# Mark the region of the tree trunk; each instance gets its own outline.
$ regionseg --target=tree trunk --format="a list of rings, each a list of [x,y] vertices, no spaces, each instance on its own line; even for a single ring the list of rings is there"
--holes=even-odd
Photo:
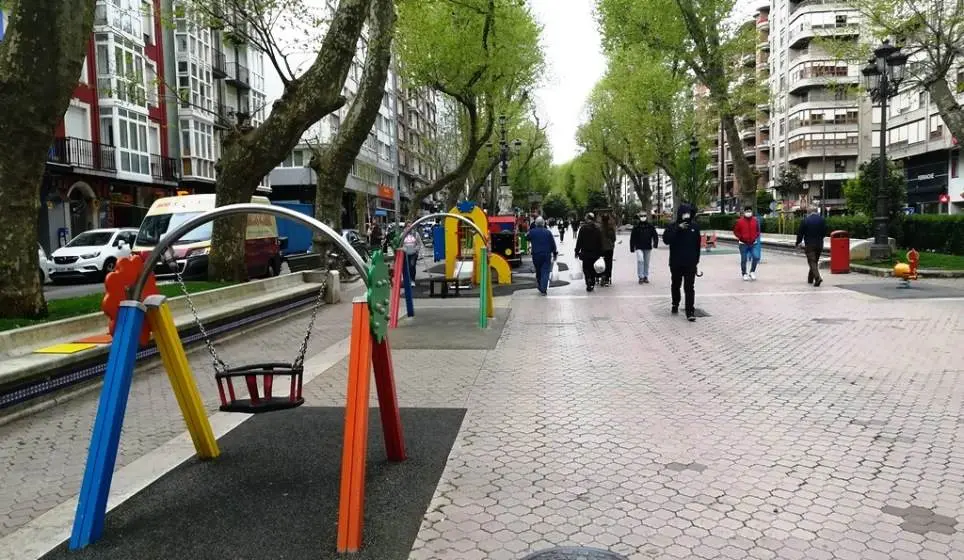
[[[651,213],[652,207],[652,191],[649,174],[646,173],[642,175],[642,181],[634,180],[634,188],[638,197],[640,198],[640,203],[643,211],[648,215]]]
[[[934,102],[937,106],[943,121],[954,138],[958,139],[958,141],[964,141],[964,112],[958,103],[945,78],[941,78],[930,82],[927,88],[931,95]]]
[[[726,139],[729,145],[734,167],[735,174],[740,184],[740,195],[743,206],[755,207],[756,199],[756,180],[748,161],[743,152],[742,142],[732,112],[726,111],[720,115]]]
[[[55,128],[64,116],[80,73],[93,26],[94,0],[21,0],[13,2],[5,37],[0,43],[0,136],[4,141],[4,149],[0,151],[0,199],[3,209],[3,218],[0,222],[0,317],[25,318],[46,316],[47,309],[40,280],[37,241],[41,188],[48,152],[53,142]]]
[[[372,0],[368,49],[358,90],[347,113],[338,133],[331,142],[316,149],[309,164],[316,174],[315,217],[337,231],[341,229],[341,213],[344,188],[353,164],[376,120],[383,97],[391,59],[391,48],[396,18],[393,0]],[[314,238],[315,251],[321,254],[323,262],[327,265],[327,256],[333,247],[333,242],[325,236],[315,233]]]
[[[490,137],[494,126],[494,111],[490,103],[486,108],[485,125],[480,134],[478,108],[476,102],[461,96],[455,98],[462,107],[466,110],[468,121],[467,145],[466,150],[456,168],[440,177],[430,185],[416,192],[413,196],[413,203],[409,218],[413,219],[417,215],[420,202],[430,195],[440,192],[451,185],[464,181],[468,176],[477,157],[486,140]]]
[[[281,98],[274,103],[270,114],[263,124],[254,129],[242,127],[231,134],[222,149],[222,156],[217,165],[216,206],[250,201],[260,181],[295,148],[306,129],[346,103],[341,91],[354,57],[359,36],[372,0],[341,0],[315,60],[305,73],[287,84]],[[247,276],[244,257],[245,217],[216,220],[213,229],[208,275],[210,279],[221,281],[244,281]]]

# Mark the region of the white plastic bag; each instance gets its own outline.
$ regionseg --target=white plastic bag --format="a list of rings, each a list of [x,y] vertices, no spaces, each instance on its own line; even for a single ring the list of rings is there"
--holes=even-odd
[[[583,280],[584,276],[583,272],[582,272],[581,268],[570,268],[570,279],[573,281],[578,281]]]
[[[551,272],[549,278],[550,282],[559,282],[559,267],[557,262],[553,262]]]
[[[643,250],[636,249],[635,253],[636,255],[636,259],[638,263],[644,263],[645,259],[645,255]]]
[[[594,264],[594,269],[597,274],[601,274],[605,272],[605,268],[606,269],[604,260],[601,256]]]

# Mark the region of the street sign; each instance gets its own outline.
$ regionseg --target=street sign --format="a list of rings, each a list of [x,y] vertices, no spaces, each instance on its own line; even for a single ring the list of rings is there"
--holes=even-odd
[[[906,216],[907,215],[912,215],[915,213],[916,209],[913,207],[904,207],[903,210]]]

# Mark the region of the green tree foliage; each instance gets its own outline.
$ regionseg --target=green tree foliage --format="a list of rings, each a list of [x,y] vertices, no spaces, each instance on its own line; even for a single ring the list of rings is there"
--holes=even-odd
[[[567,218],[572,214],[573,210],[567,197],[563,194],[556,192],[552,192],[544,200],[542,204],[543,215],[548,218]]]
[[[789,198],[796,197],[805,192],[807,188],[802,179],[800,169],[795,166],[786,166],[782,168],[776,182],[776,189],[781,196]]]
[[[702,148],[698,153],[695,162],[691,159],[689,144],[678,148],[675,155],[674,166],[676,170],[676,188],[674,196],[678,198],[678,202],[686,202],[694,205],[699,209],[704,208],[710,203],[710,189],[713,178],[707,167],[710,160],[708,155]]]
[[[860,11],[864,28],[860,36],[875,39],[890,39],[903,47],[913,62],[907,65],[909,81],[930,92],[932,101],[936,104],[949,131],[957,138],[964,138],[964,109],[958,104],[955,94],[961,91],[961,84],[955,76],[962,61],[964,38],[964,3],[957,0],[848,0],[848,3]],[[866,61],[869,49],[866,43],[854,48],[844,49],[842,56],[861,63]]]
[[[857,177],[846,182],[843,189],[848,208],[855,213],[871,216],[875,216],[880,173],[879,158],[874,158],[867,162],[861,164],[858,171]],[[886,186],[890,203],[889,214],[892,220],[902,215],[902,209],[906,202],[906,176],[902,168],[898,167],[893,161],[887,160],[888,177]]]
[[[603,191],[598,189],[590,189],[587,194],[586,211],[590,212],[594,212],[598,210],[612,207],[609,199]]]
[[[397,53],[402,74],[411,86],[432,88],[459,107],[463,146],[457,165],[430,185],[416,192],[413,198],[419,200],[448,188],[459,188],[469,176],[482,148],[491,138],[497,116],[516,106],[523,106],[543,67],[543,54],[539,43],[540,29],[527,4],[511,0],[398,0]]]
[[[757,191],[757,199],[756,204],[757,212],[761,214],[768,214],[771,212],[770,205],[774,200],[773,195],[767,190],[761,189]]]
[[[751,26],[738,26],[731,24],[735,0],[596,0],[606,51],[640,47],[669,61],[675,61],[689,71],[697,83],[702,84],[728,138],[739,139],[736,117],[746,113],[763,89],[752,80],[740,74],[736,61],[740,55],[753,52],[756,30]],[[745,203],[752,204],[755,198],[756,179],[738,141],[729,143],[735,171],[743,190],[741,195]]]

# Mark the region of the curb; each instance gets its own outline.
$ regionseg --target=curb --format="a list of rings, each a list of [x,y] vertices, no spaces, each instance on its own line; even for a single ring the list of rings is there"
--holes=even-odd
[[[964,278],[964,271],[953,270],[921,269],[917,272],[920,278],[940,278],[947,279]],[[850,269],[854,272],[880,277],[893,277],[893,273],[891,268],[883,268],[866,265],[856,264],[851,264]]]

